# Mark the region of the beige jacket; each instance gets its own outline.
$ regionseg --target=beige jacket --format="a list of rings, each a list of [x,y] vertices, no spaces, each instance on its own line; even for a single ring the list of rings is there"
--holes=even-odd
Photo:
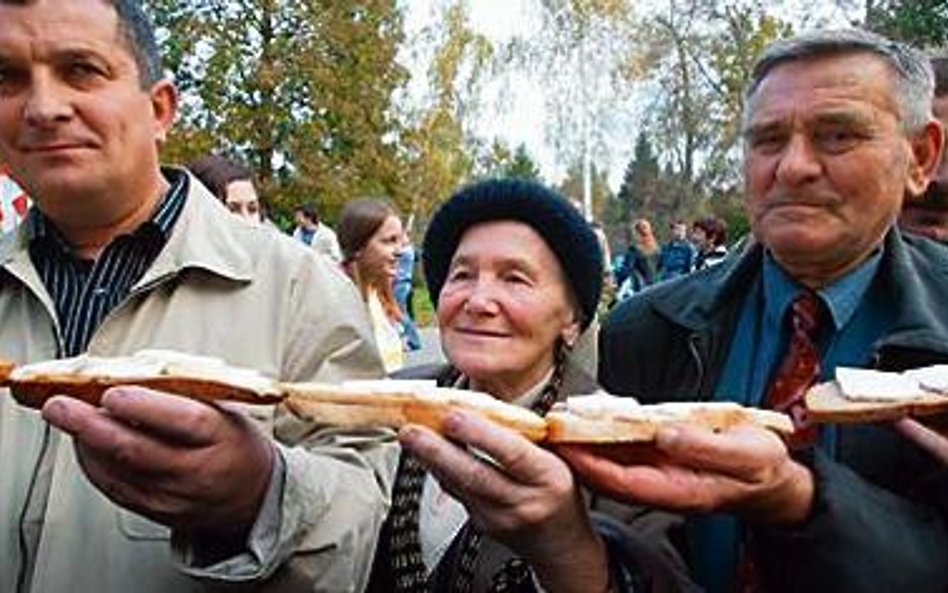
[[[202,568],[185,540],[171,546],[169,530],[112,504],[86,480],[78,466],[70,439],[43,422],[38,412],[18,406],[0,390],[0,593],[183,592],[222,588],[241,581],[251,590],[284,591],[360,591],[365,582],[379,526],[385,515],[397,451],[386,435],[316,431],[268,407],[251,412],[280,441],[285,481],[271,485],[270,502],[274,513],[258,520],[248,553]],[[288,380],[376,377],[383,373],[361,300],[349,281],[322,258],[273,230],[251,227],[231,215],[194,180],[188,201],[164,250],[122,305],[108,316],[92,338],[88,351],[101,355],[127,353],[146,347],[168,348],[214,356]],[[22,232],[0,246],[0,355],[21,363],[56,357],[57,341],[55,309],[29,259]]]

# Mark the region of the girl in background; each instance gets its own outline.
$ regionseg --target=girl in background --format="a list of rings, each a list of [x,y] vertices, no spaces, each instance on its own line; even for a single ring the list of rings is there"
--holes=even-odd
[[[343,268],[359,289],[368,307],[377,343],[386,371],[390,373],[404,367],[404,353],[401,332],[402,314],[394,297],[392,287],[397,268],[397,261],[404,234],[400,218],[391,205],[385,201],[374,199],[350,200],[342,210],[336,230],[343,258]]]
[[[263,224],[266,220],[263,207],[252,180],[252,173],[248,168],[236,162],[216,154],[209,154],[189,164],[187,168],[234,214],[253,224]]]

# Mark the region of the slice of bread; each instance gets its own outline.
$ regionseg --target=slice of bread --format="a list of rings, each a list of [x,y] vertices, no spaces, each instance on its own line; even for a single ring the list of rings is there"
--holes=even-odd
[[[297,416],[315,422],[347,427],[382,426],[398,428],[406,424],[418,424],[426,426],[439,433],[444,433],[444,421],[453,410],[460,409],[472,411],[494,422],[521,433],[530,440],[541,441],[546,437],[547,427],[544,419],[531,411],[479,392],[436,387],[431,382],[396,381],[363,381],[347,382],[340,385],[319,383],[291,383],[283,385],[286,407]]]
[[[253,404],[273,404],[283,399],[277,383],[252,370],[231,366],[218,359],[163,350],[145,350],[127,357],[97,357],[86,355],[70,358],[53,360],[14,367],[9,373],[6,382],[16,400],[22,405],[39,409],[53,395],[65,395],[77,398],[97,406],[108,388],[124,385],[136,385],[207,401],[216,400],[227,400]]]
[[[786,434],[792,433],[794,429],[791,419],[786,415],[778,412],[745,407],[732,402],[681,402],[646,405],[640,405],[633,399],[600,394],[585,396],[569,397],[565,403],[557,404],[547,416],[548,430],[548,440],[552,442],[593,443],[604,443],[652,441],[661,426],[682,423],[700,425],[716,431],[724,430],[738,425],[753,424]]]
[[[10,374],[15,366],[13,362],[2,359],[0,359],[0,387],[5,387],[8,383]]]
[[[922,391],[909,397],[879,401],[847,398],[843,393],[838,382],[832,381],[813,386],[805,396],[808,417],[811,421],[821,423],[831,422],[836,423],[863,423],[894,420],[906,416],[924,416],[948,412],[948,397],[934,392]]]

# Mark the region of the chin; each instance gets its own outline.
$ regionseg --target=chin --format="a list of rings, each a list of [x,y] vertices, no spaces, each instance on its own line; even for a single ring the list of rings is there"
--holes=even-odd
[[[455,351],[448,353],[448,357],[454,366],[466,376],[479,380],[485,377],[490,377],[494,375],[500,367],[500,363],[495,356],[486,354],[481,352],[466,352],[462,349],[455,349]]]

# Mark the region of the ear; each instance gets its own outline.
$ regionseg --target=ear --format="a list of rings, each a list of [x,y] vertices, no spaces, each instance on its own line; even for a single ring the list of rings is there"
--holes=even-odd
[[[154,84],[149,93],[153,110],[155,130],[155,139],[159,146],[165,143],[169,131],[176,117],[178,109],[178,92],[173,83],[167,80],[161,80]]]
[[[579,322],[574,318],[561,332],[561,338],[563,342],[567,347],[572,348],[577,343],[581,331]]]
[[[912,158],[909,164],[906,189],[907,195],[910,200],[921,195],[926,189],[931,179],[933,179],[939,167],[945,144],[945,131],[943,127],[938,121],[933,119],[928,122],[922,130],[912,135],[909,139]]]

